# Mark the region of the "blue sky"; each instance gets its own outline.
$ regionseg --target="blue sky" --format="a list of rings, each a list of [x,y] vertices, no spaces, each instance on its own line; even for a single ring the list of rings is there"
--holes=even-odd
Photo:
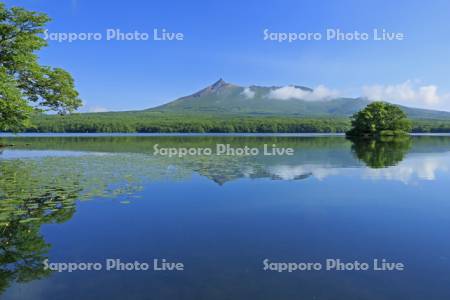
[[[4,2],[8,5],[21,6],[49,14],[53,20],[48,27],[50,32],[104,32],[110,28],[117,28],[124,32],[136,31],[152,33],[154,28],[184,33],[184,41],[75,41],[71,43],[50,41],[49,46],[39,53],[42,64],[62,67],[71,72],[85,104],[84,111],[142,109],[154,106],[194,92],[220,78],[241,85],[282,85],[295,84],[313,87],[323,85],[345,96],[363,96],[374,97],[412,106],[450,110],[450,2],[446,1],[218,1],[149,1],[139,0],[117,1],[93,0],[17,0]],[[323,32],[328,28],[338,28],[345,32],[371,32],[375,28],[404,33],[407,38],[402,41],[298,41],[290,43],[264,40],[263,30],[268,28],[270,32]]]

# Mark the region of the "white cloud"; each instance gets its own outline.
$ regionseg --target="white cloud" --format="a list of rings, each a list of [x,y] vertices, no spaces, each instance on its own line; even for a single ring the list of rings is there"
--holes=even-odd
[[[251,90],[251,88],[247,87],[242,91],[242,93],[246,98],[250,99],[254,97],[255,95],[255,91]]]
[[[378,85],[364,86],[362,89],[362,95],[372,100],[381,100],[395,103],[403,105],[411,105],[428,108],[433,108],[444,107],[447,101],[450,101],[450,94],[439,94],[437,85],[418,85],[418,83],[414,81],[409,80],[399,84],[389,85]]]
[[[300,100],[313,101],[328,100],[338,96],[339,92],[335,90],[330,89],[322,85],[317,86],[313,91],[304,90],[291,85],[289,86],[285,86],[275,89],[271,90],[267,97],[279,100],[299,99]]]
[[[92,106],[87,108],[87,112],[95,113],[98,112],[105,112],[110,111],[107,108],[99,106]]]

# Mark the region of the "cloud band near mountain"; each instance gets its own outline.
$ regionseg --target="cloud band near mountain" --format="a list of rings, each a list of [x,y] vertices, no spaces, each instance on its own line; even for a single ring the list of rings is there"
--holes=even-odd
[[[315,89],[311,90],[307,90],[303,89],[293,86],[285,86],[271,90],[268,95],[268,97],[273,99],[280,100],[289,100],[294,99],[310,101],[318,101],[331,99],[337,97],[339,94],[339,92],[328,88],[323,85],[318,85]]]

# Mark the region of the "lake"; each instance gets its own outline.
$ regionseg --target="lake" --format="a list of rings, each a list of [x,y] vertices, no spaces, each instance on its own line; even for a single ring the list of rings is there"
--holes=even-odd
[[[0,299],[7,299],[355,299],[450,299],[450,136],[424,136],[378,141],[350,141],[341,136],[287,135],[223,136],[181,135],[33,135],[13,137],[0,136],[0,144],[14,144],[13,147],[0,148]]]

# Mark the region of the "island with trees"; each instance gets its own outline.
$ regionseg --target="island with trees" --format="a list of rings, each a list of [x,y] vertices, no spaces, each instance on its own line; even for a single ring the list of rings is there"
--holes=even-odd
[[[347,136],[352,137],[370,137],[368,138],[387,136],[404,136],[410,133],[412,129],[412,123],[407,116],[398,106],[384,102],[378,101],[370,104],[362,110],[353,115],[351,121],[352,128],[346,132]]]

